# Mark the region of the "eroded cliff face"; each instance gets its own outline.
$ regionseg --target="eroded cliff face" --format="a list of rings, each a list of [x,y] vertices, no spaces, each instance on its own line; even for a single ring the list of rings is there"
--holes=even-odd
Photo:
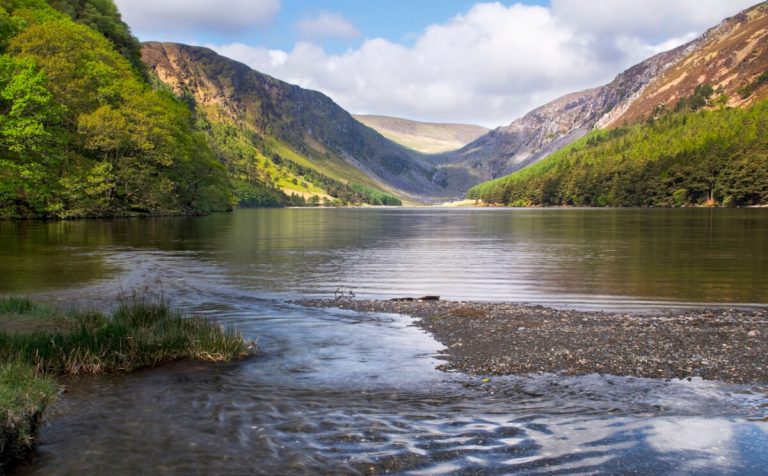
[[[722,94],[725,104],[732,107],[743,107],[767,96],[765,85],[758,86],[748,96],[743,91],[768,69],[768,4],[763,3],[724,21],[716,27],[711,29],[698,39],[684,48],[684,55],[651,80],[638,96],[622,108],[618,108],[598,122],[597,127],[611,127],[648,118],[661,106],[671,110],[682,99],[690,96],[699,85],[710,84],[715,90],[715,98]]]
[[[543,158],[586,134],[594,128],[614,127],[650,117],[660,104],[672,109],[680,99],[691,96],[698,85],[707,83],[728,96],[729,106],[742,106],[766,95],[766,87],[759,87],[748,99],[742,99],[739,91],[768,69],[768,6],[764,3],[726,20],[694,41],[670,51],[659,54],[625,71],[605,86],[567,95],[532,111],[508,126],[498,128],[458,151],[442,155],[439,159],[443,173],[451,178],[451,171],[470,170],[470,181],[482,181],[509,174]],[[453,187],[460,188],[466,184],[457,183],[465,177],[458,173],[453,177]]]
[[[197,108],[201,109],[211,121],[228,121],[253,131],[257,141],[274,137],[287,144],[309,161],[323,166],[328,173],[352,181],[362,173],[383,185],[385,189],[407,196],[422,198],[441,195],[445,193],[435,178],[435,169],[426,158],[392,142],[357,121],[325,95],[289,84],[253,70],[245,65],[223,57],[208,49],[169,43],[146,43],[143,48],[143,61],[156,76],[179,96],[187,98]]]

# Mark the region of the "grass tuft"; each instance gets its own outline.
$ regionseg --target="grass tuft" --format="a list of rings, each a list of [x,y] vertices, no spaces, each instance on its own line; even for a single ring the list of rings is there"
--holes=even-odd
[[[134,297],[123,301],[111,315],[92,311],[63,312],[36,304],[24,298],[0,298],[0,470],[21,451],[30,447],[35,430],[46,405],[55,393],[55,383],[51,376],[69,374],[99,374],[111,372],[128,372],[178,360],[200,360],[214,362],[233,360],[246,356],[250,348],[239,333],[202,318],[186,316],[159,299]]]
[[[15,297],[11,297],[0,300],[0,313],[6,313],[25,314],[37,308],[28,298]]]
[[[213,361],[233,360],[245,355],[249,348],[238,333],[201,318],[185,316],[162,302],[139,298],[135,298],[120,304],[111,317],[97,312],[73,312],[63,316],[47,311],[42,320],[42,330],[36,329],[31,332],[0,332],[0,360],[25,362],[47,374],[98,374],[108,372],[128,372],[141,368],[152,367],[165,362],[186,359]]]
[[[48,403],[54,396],[56,392],[56,385],[54,380],[50,377],[39,375],[34,368],[24,363],[16,362],[2,362],[0,366],[0,474],[3,466],[12,461],[32,446],[37,426]]]

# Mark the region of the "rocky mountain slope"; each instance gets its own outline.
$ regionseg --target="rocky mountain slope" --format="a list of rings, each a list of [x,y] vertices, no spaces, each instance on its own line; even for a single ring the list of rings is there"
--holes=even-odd
[[[290,160],[323,176],[347,183],[353,183],[415,197],[440,195],[443,191],[434,179],[436,171],[427,158],[392,142],[359,122],[323,94],[294,86],[253,70],[245,65],[221,56],[209,49],[178,44],[150,42],[143,45],[142,58],[149,69],[177,95],[184,97],[196,108],[203,111],[206,119],[215,126],[225,124],[246,133],[247,140],[275,161]]]
[[[717,95],[721,95],[724,103],[732,107],[745,107],[768,95],[767,78],[759,79],[768,69],[768,3],[763,3],[722,22],[687,47],[685,56],[667,68],[644,88],[637,97],[608,114],[597,123],[597,127],[612,127],[650,117],[662,108],[671,109],[682,99],[690,96],[698,85],[710,84]]]
[[[352,115],[355,119],[378,132],[387,138],[401,145],[426,154],[435,154],[457,150],[468,144],[489,132],[488,128],[473,125],[457,124],[430,123],[386,116],[370,115]]]
[[[692,42],[670,51],[659,54],[629,69],[605,86],[568,95],[532,111],[508,126],[499,128],[457,151],[442,155],[439,159],[443,173],[452,180],[451,188],[460,188],[471,185],[471,181],[487,180],[511,173],[537,161],[588,133],[595,127],[610,127],[649,117],[658,108],[669,108],[682,98],[690,97],[698,85],[710,84],[733,106],[746,105],[765,94],[767,80],[761,80],[760,75],[768,69],[768,5],[764,2],[723,22]],[[469,170],[469,176],[462,174],[461,170]]]

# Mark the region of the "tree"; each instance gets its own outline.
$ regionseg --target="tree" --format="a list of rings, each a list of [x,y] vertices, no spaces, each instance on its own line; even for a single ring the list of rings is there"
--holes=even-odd
[[[133,37],[128,26],[123,22],[120,14],[113,0],[48,0],[52,6],[62,12],[67,14],[74,20],[89,27],[94,30],[99,32],[112,42],[119,52],[139,71],[144,71],[144,66],[141,60],[141,46],[137,39]]]
[[[53,101],[52,95],[46,86],[47,80],[31,60],[21,60],[2,55],[0,59],[0,214],[16,216],[32,213],[43,213],[57,207],[54,199],[56,185],[49,171],[56,168],[60,157],[55,149],[56,141],[62,139],[63,133],[57,127],[61,110]]]
[[[0,53],[5,52],[11,39],[23,29],[26,23],[20,18],[9,15],[7,11],[4,8],[0,7]]]

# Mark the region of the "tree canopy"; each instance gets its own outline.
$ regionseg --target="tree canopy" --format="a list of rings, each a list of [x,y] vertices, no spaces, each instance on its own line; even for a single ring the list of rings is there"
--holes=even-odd
[[[191,213],[226,208],[231,205],[231,189],[223,169],[208,146],[204,136],[195,130],[191,113],[185,104],[166,92],[153,90],[136,67],[116,49],[116,41],[107,34],[75,21],[42,2],[33,0],[0,0],[0,29],[3,33],[0,70],[0,215],[14,217],[54,217],[99,216],[134,213]],[[57,2],[76,8],[75,17],[85,18],[90,10],[106,12],[104,19],[117,12],[111,1]]]

